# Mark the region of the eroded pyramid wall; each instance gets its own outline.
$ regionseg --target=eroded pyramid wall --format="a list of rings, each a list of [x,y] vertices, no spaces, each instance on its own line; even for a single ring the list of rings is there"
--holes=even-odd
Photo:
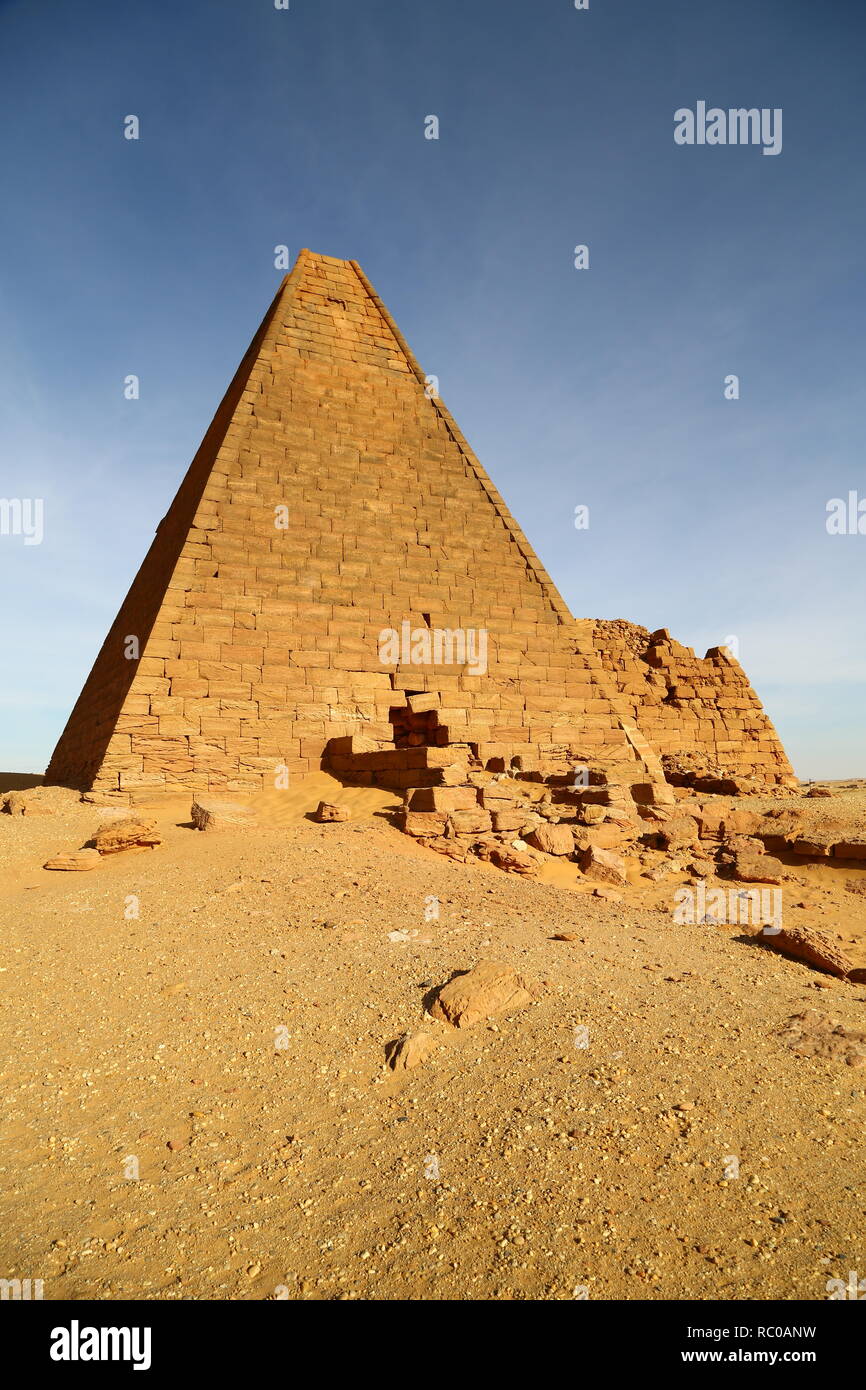
[[[769,782],[796,780],[780,739],[739,663],[724,647],[711,648],[704,657],[672,639],[665,629],[655,633],[625,620],[591,622],[582,626],[614,683],[622,706],[658,754],[699,766],[702,761],[719,769]]]
[[[358,732],[387,738],[389,710],[406,690],[437,690],[451,739],[476,743],[482,758],[540,753],[612,761],[634,758],[617,713],[620,699],[590,638],[575,624],[543,568],[441,403],[427,396],[422,372],[357,264],[303,252],[274,301],[124,602],[51,760],[47,780],[138,794],[177,789],[254,790],[271,782],[278,767],[300,774],[319,768],[328,739]],[[383,664],[380,658],[380,634],[409,627],[487,632],[487,670],[477,675],[458,665]],[[140,659],[133,663],[123,654],[129,634],[140,639]]]

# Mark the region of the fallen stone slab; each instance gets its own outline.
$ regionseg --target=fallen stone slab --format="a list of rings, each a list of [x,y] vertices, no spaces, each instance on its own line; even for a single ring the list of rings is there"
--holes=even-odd
[[[763,845],[759,840],[740,836],[736,836],[726,841],[719,854],[719,864],[727,867],[730,876],[739,881],[775,884],[780,884],[785,876],[785,869],[781,862],[773,856],[765,853]]]
[[[573,831],[575,849],[579,855],[591,847],[607,850],[617,849],[637,833],[636,828],[626,828],[614,821],[606,821],[602,823],[586,827],[576,824]]]
[[[674,873],[679,873],[683,870],[681,864],[675,860],[665,860],[647,869],[644,869],[645,876],[652,882],[659,882],[664,880]]]
[[[757,836],[764,826],[765,818],[762,813],[739,809],[733,809],[724,813],[723,820],[725,835],[729,837],[739,835],[750,837]]]
[[[772,855],[738,855],[731,867],[731,877],[737,878],[740,883],[781,883],[785,875],[784,865]]]
[[[625,861],[621,857],[609,850],[594,846],[591,846],[582,852],[580,863],[585,876],[593,881],[609,884],[616,887],[625,886],[627,882]]]
[[[785,876],[784,866],[772,856],[741,853],[734,860],[731,866],[732,877],[741,882],[751,882],[772,884],[776,885],[781,884]]]
[[[538,873],[541,862],[532,855],[504,846],[494,848],[478,856],[487,858],[496,866],[507,872],[513,872],[525,876],[532,876]]]
[[[712,775],[696,776],[693,784],[696,790],[724,796],[734,796],[755,794],[761,789],[760,785],[755,779],[747,777],[720,777]]]
[[[866,858],[866,841],[862,840],[851,840],[847,841],[839,841],[833,845],[832,853],[835,858],[857,859],[861,860]]]
[[[314,818],[321,823],[336,823],[349,821],[351,817],[350,810],[346,807],[320,801]]]
[[[434,836],[428,839],[419,838],[419,844],[458,862],[470,862],[472,857],[470,853],[471,843],[454,837]]]
[[[665,781],[656,780],[652,782],[638,783],[632,785],[632,795],[635,802],[646,805],[663,806],[672,806],[676,804],[676,797],[672,786]]]
[[[762,931],[756,938],[770,949],[776,952],[802,961],[839,978],[848,978],[853,967],[852,963],[829,936],[817,930],[803,927],[792,927],[774,931]]]
[[[792,851],[797,855],[803,857],[829,857],[833,851],[833,839],[825,836],[816,836],[811,838],[799,838],[794,840],[791,846]]]
[[[212,798],[197,798],[191,805],[191,818],[197,829],[204,831],[212,831],[255,826],[255,819],[250,808],[240,803]]]
[[[432,1034],[425,1032],[418,1032],[414,1034],[404,1036],[388,1044],[386,1051],[388,1065],[393,1070],[398,1071],[411,1069],[423,1063],[436,1048],[437,1042]]]
[[[443,812],[411,811],[404,811],[400,817],[399,824],[404,833],[414,837],[429,838],[443,835],[447,826],[447,813]]]
[[[478,806],[478,797],[477,788],[470,786],[436,787],[424,787],[411,789],[406,792],[406,809],[416,812],[448,812],[460,810],[475,810]]]
[[[725,826],[725,812],[723,807],[709,805],[701,808],[697,813],[697,819],[700,839],[718,841],[722,839]]]
[[[509,965],[484,959],[468,972],[453,979],[441,988],[429,1011],[433,1016],[459,1028],[471,1026],[493,1015],[521,1010],[534,1002],[534,996],[523,977]]]
[[[101,856],[97,849],[86,848],[75,851],[58,853],[46,862],[43,867],[48,870],[71,871],[85,871],[95,869],[101,861]]]
[[[162,838],[155,829],[155,823],[142,821],[135,819],[125,819],[100,826],[93,838],[93,844],[98,853],[103,856],[135,849],[154,848],[162,843]]]
[[[636,809],[632,810],[628,806],[620,808],[614,806],[610,807],[602,807],[603,815],[605,824],[612,825],[636,835],[641,833],[640,817]]]
[[[531,831],[527,838],[528,843],[540,851],[555,856],[566,856],[574,853],[575,846],[574,835],[569,824],[542,824]]]
[[[699,839],[698,823],[694,816],[686,815],[677,815],[657,824],[655,833],[662,847],[666,849],[673,850],[692,846],[697,844]]]

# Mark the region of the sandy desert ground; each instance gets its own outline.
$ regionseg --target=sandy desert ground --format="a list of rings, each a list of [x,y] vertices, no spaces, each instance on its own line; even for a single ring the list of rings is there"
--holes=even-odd
[[[575,865],[556,866],[549,882],[525,880],[486,865],[458,864],[417,845],[390,822],[398,798],[387,792],[341,788],[325,775],[257,800],[258,828],[202,834],[191,826],[189,798],[151,808],[164,842],[156,849],[112,855],[87,874],[43,870],[49,855],[85,844],[107,812],[58,789],[52,815],[0,816],[3,1091],[0,1274],[43,1279],[45,1299],[827,1299],[828,1280],[866,1271],[863,1212],[866,1069],[840,1057],[798,1056],[783,1032],[791,1017],[812,1008],[855,1033],[866,1031],[866,988],[770,952],[740,926],[684,925],[672,920],[672,891],[687,872],[654,883],[638,872],[620,902],[598,899]],[[785,924],[817,927],[866,966],[866,868],[793,862],[785,887]],[[533,1004],[463,1030],[424,1017],[432,990],[484,959],[512,964],[535,988]],[[866,783],[851,783],[808,805],[813,817],[866,826]],[[419,1068],[397,1074],[384,1061],[388,1042],[422,1028],[435,1035],[437,1047]],[[322,795],[352,807],[350,822],[323,826],[308,817]]]

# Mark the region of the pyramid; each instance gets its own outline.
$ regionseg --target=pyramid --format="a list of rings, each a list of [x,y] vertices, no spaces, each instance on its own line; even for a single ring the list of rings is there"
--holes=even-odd
[[[735,661],[708,652],[703,673],[687,667],[694,654],[663,637],[642,651],[629,626],[575,620],[358,264],[303,251],[277,292],[129,589],[50,761],[46,781],[142,799],[164,791],[253,792],[363,752],[385,759],[379,780],[407,786],[443,746],[460,746],[485,768],[531,767],[534,760],[634,766],[641,775],[660,776],[658,752],[691,747],[773,780],[792,772],[774,731]]]

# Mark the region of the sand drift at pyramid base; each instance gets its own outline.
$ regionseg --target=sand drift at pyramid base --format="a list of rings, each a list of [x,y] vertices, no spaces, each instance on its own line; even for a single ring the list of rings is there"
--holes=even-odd
[[[619,621],[576,620],[410,351],[392,318],[356,263],[303,252],[275,295],[118,613],[49,763],[46,780],[132,803],[185,792],[253,793],[325,767],[343,778],[406,791],[408,816],[462,817],[467,836],[513,822],[521,808],[499,808],[489,787],[502,778],[559,789],[576,804],[669,804],[672,784],[704,790],[785,790],[797,785],[783,748],[739,664],[720,647],[700,659],[668,636]],[[452,793],[477,781],[474,809]]]

